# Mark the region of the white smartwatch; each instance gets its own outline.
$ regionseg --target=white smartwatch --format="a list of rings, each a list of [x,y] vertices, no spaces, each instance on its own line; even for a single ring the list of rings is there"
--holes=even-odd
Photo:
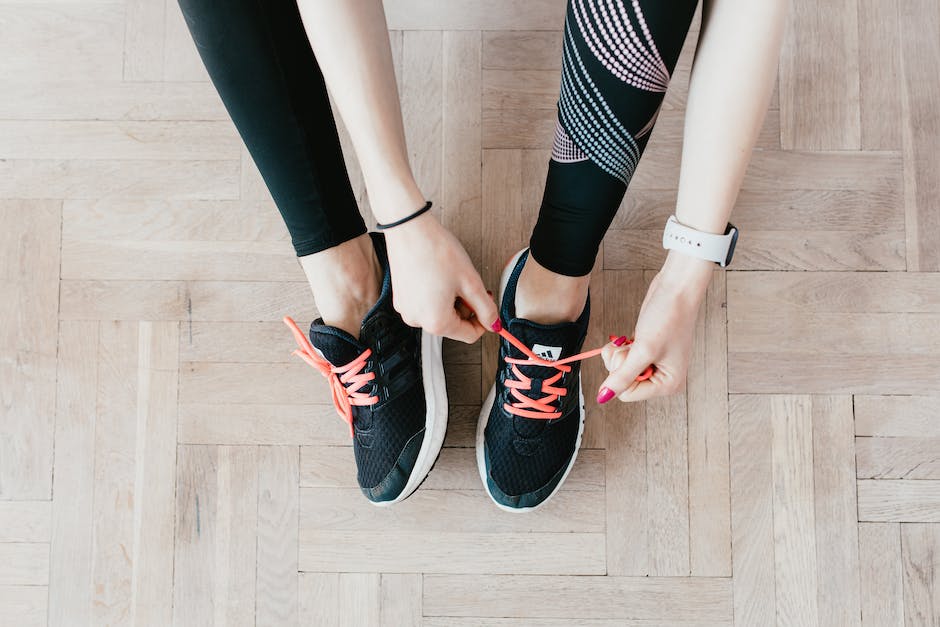
[[[667,221],[663,235],[663,248],[668,249],[674,249],[689,255],[714,262],[725,268],[731,261],[734,251],[738,235],[738,229],[729,222],[724,234],[719,234],[702,232],[681,224],[673,214]]]

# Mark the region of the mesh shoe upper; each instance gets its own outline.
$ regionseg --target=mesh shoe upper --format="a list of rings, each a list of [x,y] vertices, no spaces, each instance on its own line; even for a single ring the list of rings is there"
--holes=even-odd
[[[502,338],[500,345],[500,366],[497,374],[495,399],[489,415],[484,437],[487,468],[490,479],[505,496],[516,497],[542,491],[540,498],[546,498],[560,479],[575,453],[582,420],[579,393],[580,364],[574,363],[552,386],[565,388],[568,392],[555,403],[562,416],[552,420],[530,418],[514,415],[506,410],[504,405],[514,400],[504,381],[516,378],[505,358],[526,358],[518,349]],[[509,332],[541,356],[556,360],[578,354],[585,338],[589,316],[589,304],[576,322],[551,325],[543,325],[515,317],[515,299],[516,285],[528,252],[520,256],[502,296],[501,319],[506,322]],[[539,365],[522,365],[517,367],[523,375],[533,380],[525,395],[533,399],[545,396],[541,389],[543,381],[558,374],[556,369]]]
[[[311,344],[333,365],[347,364],[371,347],[372,353],[366,362],[365,372],[375,372],[375,378],[362,390],[378,398],[376,404],[352,407],[354,436],[353,443],[358,472],[358,482],[368,498],[375,501],[391,500],[397,497],[407,482],[423,440],[426,417],[426,404],[422,379],[421,358],[421,331],[405,324],[392,306],[391,282],[382,237],[373,233],[374,246],[385,271],[381,295],[362,323],[358,340],[343,330],[323,324],[322,319],[314,321],[310,329]]]

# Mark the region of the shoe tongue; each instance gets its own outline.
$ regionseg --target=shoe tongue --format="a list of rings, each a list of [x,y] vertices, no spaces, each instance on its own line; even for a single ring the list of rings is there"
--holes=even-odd
[[[575,322],[570,322],[551,325],[542,325],[525,319],[517,318],[509,321],[509,332],[517,338],[538,356],[553,362],[570,356],[579,351],[583,332],[579,324]],[[542,366],[521,366],[526,376],[544,377],[549,370]],[[526,358],[520,351],[511,345],[512,357]]]
[[[334,366],[338,367],[346,365],[358,357],[366,348],[348,333],[338,328],[323,324],[323,319],[318,319],[311,325],[310,334],[310,340],[314,347],[321,352],[326,359]]]

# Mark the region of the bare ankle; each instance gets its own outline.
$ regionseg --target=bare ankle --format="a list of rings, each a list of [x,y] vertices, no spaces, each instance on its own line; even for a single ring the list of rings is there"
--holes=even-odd
[[[299,259],[310,284],[320,315],[326,324],[340,328],[357,338],[363,318],[376,302],[381,292],[382,270],[368,235],[362,235],[337,246]]]
[[[553,324],[576,321],[583,311],[587,298],[590,276],[573,277],[557,274],[540,265],[530,254],[521,273],[517,287],[515,300],[516,316],[542,324]]]

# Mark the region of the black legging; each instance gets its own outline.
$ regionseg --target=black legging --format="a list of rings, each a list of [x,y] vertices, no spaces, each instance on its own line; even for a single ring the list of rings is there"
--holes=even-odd
[[[530,243],[533,258],[551,271],[578,277],[590,273],[601,241],[612,220],[649,137],[698,0],[569,0],[565,27],[562,78],[557,130],[542,204]],[[324,81],[304,29],[295,0],[178,0],[183,14],[210,76],[273,197],[291,235],[296,254],[300,257],[327,249],[367,232],[348,179]]]

